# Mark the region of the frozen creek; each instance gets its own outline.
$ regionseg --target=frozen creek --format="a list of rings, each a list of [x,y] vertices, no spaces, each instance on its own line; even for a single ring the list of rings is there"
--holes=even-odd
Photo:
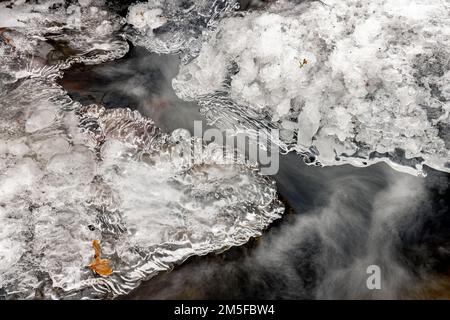
[[[257,236],[283,212],[272,181],[258,175],[256,166],[239,159],[234,166],[221,164],[218,146],[208,145],[195,166],[186,153],[191,143],[180,130],[171,134],[162,131],[149,119],[123,108],[108,110],[99,105],[79,106],[55,82],[72,63],[97,64],[122,57],[129,50],[125,38],[156,52],[181,54],[184,64],[173,84],[180,98],[200,103],[205,117],[220,127],[256,128],[274,126],[283,129],[279,145],[286,150],[294,150],[326,165],[349,163],[363,165],[380,160],[387,161],[396,169],[416,174],[424,164],[448,172],[448,55],[445,50],[448,32],[447,2],[441,1],[429,5],[416,0],[423,10],[402,15],[406,2],[376,1],[369,6],[356,1],[310,2],[298,5],[282,1],[270,7],[267,11],[233,14],[235,1],[216,1],[212,11],[208,1],[198,1],[190,8],[179,8],[171,1],[153,1],[130,8],[127,21],[135,29],[124,31],[125,20],[89,0],[68,6],[61,1],[50,1],[34,6],[2,4],[1,46],[0,93],[0,238],[0,296],[8,298],[103,298],[126,294],[141,282],[195,255],[202,255],[246,243],[250,237]],[[114,274],[106,278],[96,276],[87,267],[93,256],[92,239],[100,239],[104,257],[110,259]],[[378,32],[384,36],[376,41],[362,37]],[[389,39],[392,29],[405,37]],[[402,61],[404,51],[414,52],[414,56]],[[420,40],[424,42],[413,50],[409,45]],[[370,19],[372,9],[381,25]],[[179,19],[180,14],[202,19]],[[352,59],[345,59],[347,51],[352,51]],[[294,130],[300,139],[293,143]]]

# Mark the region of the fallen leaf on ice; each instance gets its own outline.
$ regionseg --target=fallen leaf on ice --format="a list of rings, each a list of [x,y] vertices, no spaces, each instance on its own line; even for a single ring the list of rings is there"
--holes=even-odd
[[[107,276],[111,275],[113,271],[112,270],[109,265],[109,260],[107,259],[101,259],[101,249],[98,240],[93,240],[92,245],[95,251],[94,258],[94,259],[88,267],[92,270],[98,274],[102,276]]]

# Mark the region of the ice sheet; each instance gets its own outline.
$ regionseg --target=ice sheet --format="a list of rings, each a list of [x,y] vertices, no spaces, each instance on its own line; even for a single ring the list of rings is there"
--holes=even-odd
[[[93,5],[89,7],[76,5],[71,11],[82,10],[81,29],[66,23],[67,11],[41,8],[39,21],[30,22],[23,27],[2,30],[1,46],[0,137],[0,298],[111,298],[128,292],[145,280],[171,268],[193,255],[202,255],[223,250],[235,245],[242,245],[251,237],[259,236],[266,227],[283,213],[283,205],[278,201],[274,182],[258,173],[257,165],[245,162],[242,157],[223,159],[223,147],[214,144],[206,145],[199,138],[191,139],[183,129],[164,134],[151,120],[124,108],[109,110],[97,105],[83,106],[72,100],[54,81],[73,62],[96,63],[123,56],[129,47],[119,32],[123,22],[119,17]],[[102,250],[102,258],[109,259],[114,274],[105,278],[95,274],[88,267],[95,253],[91,244],[94,239],[99,240]],[[205,146],[203,150],[191,157],[191,145]],[[28,12],[19,3],[10,9]]]

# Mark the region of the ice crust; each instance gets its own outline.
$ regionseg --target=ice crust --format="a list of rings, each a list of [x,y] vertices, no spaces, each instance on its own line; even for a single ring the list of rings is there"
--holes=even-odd
[[[53,298],[112,298],[130,291],[142,281],[171,268],[193,255],[203,255],[243,244],[251,237],[258,236],[275,219],[279,218],[285,209],[277,199],[276,188],[272,180],[259,174],[257,166],[246,162],[242,157],[224,159],[222,147],[214,144],[204,145],[200,138],[192,138],[182,129],[169,133],[162,132],[152,121],[126,108],[107,110],[99,105],[82,106],[72,100],[55,81],[73,62],[96,63],[121,57],[129,48],[119,31],[124,22],[121,18],[96,7],[94,2],[71,9],[84,11],[80,27],[67,25],[67,9],[55,7],[55,0],[39,5],[31,16],[26,14],[32,11],[19,3],[10,8],[31,19],[38,15],[40,19],[27,21],[21,26],[9,21],[0,39],[0,88],[0,298],[48,299]],[[91,262],[94,252],[91,245],[93,239],[99,240],[102,248],[102,257],[110,260],[114,274],[104,278],[94,274],[87,266]],[[191,145],[202,146],[201,151],[191,156]]]
[[[303,1],[300,5],[281,0],[265,9],[226,17],[220,20],[215,29],[205,36],[198,56],[182,67],[173,85],[180,97],[189,100],[196,100],[203,105],[205,114],[215,114],[215,120],[222,116],[225,127],[233,124],[240,117],[257,124],[261,119],[281,130],[280,135],[286,150],[307,151],[324,165],[351,164],[361,166],[378,161],[385,161],[398,170],[414,174],[420,173],[423,164],[449,173],[450,49],[450,3],[444,0],[438,1],[415,0],[411,1],[383,0],[367,1],[347,0]],[[227,105],[236,104],[240,112],[230,114]],[[217,97],[227,102],[220,108]]]

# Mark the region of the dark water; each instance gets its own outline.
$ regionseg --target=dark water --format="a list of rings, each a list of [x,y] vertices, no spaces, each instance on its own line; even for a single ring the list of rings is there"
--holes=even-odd
[[[287,205],[286,215],[260,237],[239,248],[232,248],[224,253],[192,258],[171,272],[161,274],[146,282],[125,298],[140,299],[158,298],[185,299],[234,299],[245,298],[264,299],[283,298],[287,299],[322,298],[450,298],[450,246],[449,175],[429,169],[427,178],[415,177],[394,171],[385,164],[379,164],[364,168],[357,168],[347,165],[321,168],[306,165],[293,153],[282,156],[276,179],[280,196]],[[142,48],[132,48],[127,56],[119,60],[95,66],[77,65],[68,70],[60,82],[73,98],[84,104],[101,103],[107,107],[130,107],[155,120],[157,125],[167,131],[182,127],[192,130],[194,120],[201,120],[198,105],[179,100],[171,88],[171,79],[177,74],[179,60],[177,56],[151,54]],[[380,266],[382,274],[382,290],[369,290],[366,286],[366,268],[373,264]]]
[[[425,196],[416,204],[396,209],[396,195],[392,188],[395,183],[386,171],[391,170],[382,164],[367,168],[357,169],[349,167],[317,168],[304,166],[292,155],[283,160],[281,173],[276,177],[280,193],[293,208],[261,237],[242,247],[232,249],[222,254],[193,258],[172,272],[163,274],[145,283],[126,298],[139,299],[155,298],[186,299],[194,298],[205,299],[261,299],[362,298],[448,298],[448,272],[450,264],[450,216],[448,210],[448,176],[431,172],[428,179],[420,179],[419,183],[425,182]],[[361,275],[369,264],[378,264],[385,273],[382,283],[384,289],[380,292],[369,292],[361,281]],[[380,198],[386,210],[394,210],[392,216],[385,220],[380,217],[383,213],[373,209]],[[406,188],[414,181],[408,178],[399,188]],[[434,292],[427,287],[428,281],[433,281]],[[399,203],[409,200],[400,196]],[[365,261],[358,265],[358,260]]]
[[[136,110],[154,120],[157,126],[168,132],[178,128],[185,128],[193,131],[193,120],[202,120],[199,112],[199,107],[194,103],[183,101],[177,97],[171,86],[171,80],[178,74],[179,57],[175,55],[165,55],[151,54],[143,48],[131,46],[131,50],[121,59],[97,65],[86,66],[82,64],[77,64],[70,68],[59,82],[70,94],[76,100],[83,104],[99,103],[108,108],[127,107]]]

